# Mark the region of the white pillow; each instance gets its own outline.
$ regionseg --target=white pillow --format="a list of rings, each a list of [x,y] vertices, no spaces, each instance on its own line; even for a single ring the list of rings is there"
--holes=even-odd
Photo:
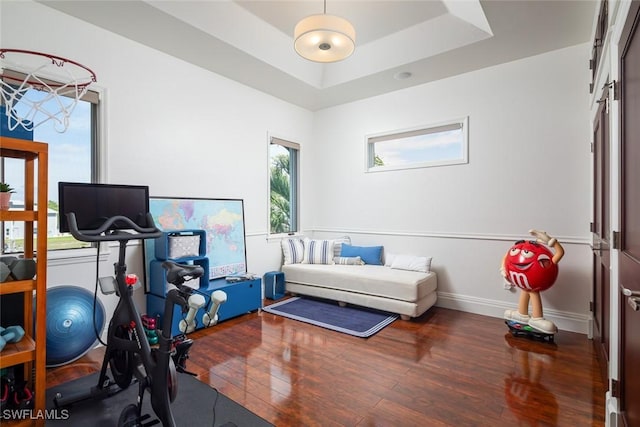
[[[334,264],[333,257],[334,259],[334,244],[333,240],[314,240],[307,238],[304,241],[304,257],[302,263],[309,264]]]
[[[304,247],[303,240],[299,238],[285,238],[281,240],[281,245],[283,253],[284,261],[284,265],[302,263],[304,256]]]
[[[432,257],[424,257],[409,255],[399,254],[394,256],[393,255],[389,266],[394,269],[397,269],[413,271],[424,272],[426,273],[430,271]]]
[[[384,266],[389,267],[391,267],[392,264],[394,259],[396,256],[396,254],[388,253],[385,252],[384,256],[385,260],[384,262]]]

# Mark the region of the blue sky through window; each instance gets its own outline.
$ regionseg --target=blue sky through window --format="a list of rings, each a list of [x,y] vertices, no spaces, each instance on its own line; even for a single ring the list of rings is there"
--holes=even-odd
[[[462,129],[408,137],[385,141],[375,142],[375,154],[383,161],[385,166],[401,166],[419,163],[425,163],[455,160],[463,158],[464,142],[464,138]]]
[[[57,132],[62,127],[51,120],[41,124],[34,129],[34,141],[43,142],[49,144],[48,181],[48,199],[58,201],[58,181],[91,182],[91,103],[86,101],[79,101],[75,107],[69,119],[69,125],[65,132]],[[15,200],[20,201],[24,200],[24,162],[13,159],[5,159],[4,180],[16,189]],[[43,104],[43,108],[51,112],[57,111],[56,99],[52,99]],[[29,111],[29,106],[17,104],[16,109],[20,115],[26,115]],[[42,98],[43,94],[31,89],[27,94],[32,100]],[[34,117],[34,122],[42,121],[45,116]],[[65,105],[71,100],[64,98]],[[7,120],[7,117],[0,117],[1,120]]]

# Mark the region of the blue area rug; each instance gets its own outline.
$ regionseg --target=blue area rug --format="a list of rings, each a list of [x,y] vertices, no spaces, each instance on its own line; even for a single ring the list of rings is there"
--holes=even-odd
[[[266,306],[262,309],[267,312],[351,335],[364,338],[372,336],[397,319],[398,315],[366,308],[348,306],[340,307],[337,302],[307,298],[296,297]]]

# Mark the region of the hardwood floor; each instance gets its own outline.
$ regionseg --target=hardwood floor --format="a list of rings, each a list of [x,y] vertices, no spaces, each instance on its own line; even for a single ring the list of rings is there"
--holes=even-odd
[[[277,426],[604,426],[605,386],[602,380],[593,343],[584,335],[560,331],[557,335],[555,345],[511,337],[502,319],[493,318],[440,308],[433,308],[420,318],[409,321],[398,320],[369,339],[356,338],[263,312],[244,315],[190,335],[195,341],[187,367],[198,374],[198,378]],[[100,368],[102,351],[97,349],[72,364],[47,370],[47,387],[92,373]]]

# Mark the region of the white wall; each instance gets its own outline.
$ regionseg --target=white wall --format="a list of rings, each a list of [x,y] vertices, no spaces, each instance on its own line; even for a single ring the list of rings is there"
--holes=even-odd
[[[525,236],[530,227],[545,229],[565,243],[566,253],[556,285],[544,295],[546,313],[564,329],[586,332],[591,268],[587,243],[590,212],[589,146],[587,44],[312,113],[33,2],[1,2],[2,46],[49,52],[89,65],[97,74],[104,97],[107,152],[106,181],[114,183],[149,184],[152,195],[241,198],[245,200],[248,270],[260,274],[280,267],[279,241],[267,242],[268,192],[267,132],[302,143],[301,170],[302,227],[308,234],[323,235],[350,234],[355,244],[384,244],[387,251],[432,255],[439,278],[439,305],[497,316],[516,305],[517,296],[502,289],[497,267],[512,241]],[[470,162],[466,165],[369,174],[364,173],[364,135],[433,123],[462,116],[470,116]],[[93,289],[93,274],[90,268],[51,260],[48,284],[79,284]],[[141,272],[143,263],[137,246],[132,246],[130,270]],[[110,275],[117,251],[101,263],[101,275]],[[114,301],[105,299],[111,310]]]
[[[1,5],[1,46],[45,52],[72,59],[89,67],[97,74],[98,82],[92,87],[103,91],[102,105],[105,109],[104,138],[107,148],[105,182],[149,185],[151,196],[221,198],[244,198],[248,264],[249,271],[259,274],[279,268],[280,259],[279,244],[267,242],[268,220],[268,132],[285,135],[305,147],[311,136],[313,113],[297,107],[81,21],[38,3],[3,1]],[[81,258],[70,264],[68,260],[52,259],[49,264],[48,285],[77,284],[93,290],[96,257]],[[134,244],[128,250],[129,270],[142,275],[142,258],[139,244]],[[100,276],[113,275],[113,264],[117,258],[117,247],[113,246],[110,257],[101,263]],[[102,300],[110,311],[115,307],[115,298],[106,297]],[[140,292],[139,301],[145,302]]]
[[[307,186],[302,189],[314,197],[303,205],[305,224],[318,235],[350,234],[355,244],[384,244],[387,251],[434,256],[433,265],[439,280],[439,305],[498,316],[517,305],[517,295],[503,290],[498,270],[502,257],[514,240],[527,237],[529,228],[545,229],[565,245],[566,254],[560,265],[560,275],[554,287],[543,294],[546,315],[556,321],[561,328],[586,332],[591,281],[591,257],[588,245],[590,213],[590,170],[588,90],[588,45],[580,45],[325,110],[316,114],[314,145],[306,149],[305,156],[315,160],[304,169]],[[469,164],[373,173],[365,173],[365,135],[440,122],[469,116]]]

